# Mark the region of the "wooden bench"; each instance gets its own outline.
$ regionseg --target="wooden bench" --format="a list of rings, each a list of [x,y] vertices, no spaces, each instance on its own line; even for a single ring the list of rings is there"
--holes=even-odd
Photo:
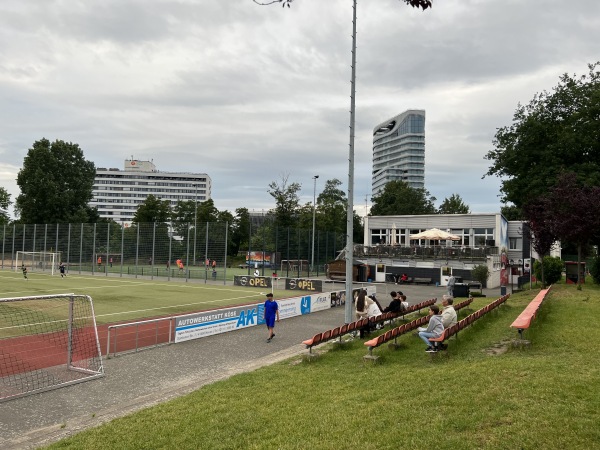
[[[309,351],[309,355],[312,355],[312,350],[315,346],[333,339],[339,338],[339,343],[344,335],[367,327],[377,323],[381,323],[387,320],[392,320],[399,317],[403,317],[407,314],[415,312],[434,304],[438,299],[430,299],[410,306],[400,313],[391,313],[393,312],[384,313],[378,316],[358,320],[315,335],[311,338],[302,342]]]
[[[417,284],[426,284],[428,285],[433,283],[433,279],[431,278],[423,278],[415,277],[414,279],[414,283]]]
[[[411,331],[427,323],[429,319],[429,316],[423,316],[408,323],[395,328],[383,334],[364,343],[364,345],[368,347],[368,354],[362,357],[367,360],[375,360],[378,358],[372,354],[373,350],[383,344],[393,339],[394,343],[390,345],[393,347],[397,347],[397,343],[396,341],[398,337]],[[468,306],[473,302],[473,298],[470,298],[453,306],[456,311],[457,311]]]
[[[523,340],[523,331],[529,328],[533,320],[536,316],[539,309],[542,303],[545,299],[551,288],[540,290],[536,296],[520,314],[510,326],[513,328],[517,328],[519,335],[519,339]]]
[[[451,337],[458,334],[459,331],[470,325],[475,321],[497,307],[504,303],[510,296],[510,294],[508,294],[499,298],[493,302],[478,310],[458,322],[454,325],[444,330],[441,336],[436,338],[429,338],[429,340],[437,350],[443,350],[447,349],[443,346],[443,342],[447,340]]]

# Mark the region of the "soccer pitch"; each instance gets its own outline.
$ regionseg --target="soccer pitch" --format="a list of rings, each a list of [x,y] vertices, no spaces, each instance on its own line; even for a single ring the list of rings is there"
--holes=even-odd
[[[25,280],[20,272],[4,270],[0,272],[0,298],[70,293],[92,296],[97,323],[103,324],[144,319],[220,308],[264,301],[266,292],[263,288],[251,288],[191,282],[159,280],[83,275],[74,274],[62,279],[59,274],[33,273],[28,274],[29,279]],[[290,295],[283,290],[274,290],[275,299]]]

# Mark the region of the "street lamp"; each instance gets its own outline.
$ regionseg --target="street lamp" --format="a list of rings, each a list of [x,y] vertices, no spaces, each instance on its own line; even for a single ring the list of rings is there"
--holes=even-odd
[[[319,175],[314,175],[316,176],[313,176],[314,183],[313,200],[313,210],[312,233],[312,241],[311,264],[311,270],[315,271],[314,270],[314,259],[315,237],[315,229],[316,207],[316,181],[319,177]]]
[[[195,187],[195,194],[194,201],[195,205],[194,212],[194,240],[193,259],[193,264],[195,267],[196,263],[196,247],[197,225],[197,201],[198,185],[196,182]]]

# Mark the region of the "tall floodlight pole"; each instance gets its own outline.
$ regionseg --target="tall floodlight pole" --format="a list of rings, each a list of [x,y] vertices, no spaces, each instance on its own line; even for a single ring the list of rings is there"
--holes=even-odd
[[[353,273],[353,201],[354,179],[354,147],[355,113],[355,92],[356,70],[356,34],[357,12],[357,1],[353,0],[353,20],[352,43],[351,82],[351,93],[350,124],[349,159],[347,205],[346,249],[345,253],[346,271],[345,277],[346,281],[345,323],[349,323],[353,321],[353,310],[352,295],[353,281],[352,277]]]
[[[319,175],[314,175],[316,176],[313,176],[314,183],[313,198],[313,210],[312,233],[312,241],[311,264],[311,270],[314,271],[314,264],[315,242],[315,232],[316,204],[316,181],[319,177]]]
[[[194,267],[196,263],[196,248],[197,226],[197,199],[198,185],[196,182],[195,187],[195,194],[194,201],[195,205],[194,212],[194,240],[193,259],[193,263]]]

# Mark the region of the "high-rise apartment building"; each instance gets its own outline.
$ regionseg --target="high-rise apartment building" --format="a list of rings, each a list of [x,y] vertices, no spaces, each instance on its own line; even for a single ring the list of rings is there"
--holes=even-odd
[[[117,168],[97,168],[93,191],[93,199],[89,206],[97,208],[101,218],[112,219],[119,223],[127,225],[131,224],[135,213],[139,205],[151,194],[161,200],[168,200],[174,207],[178,200],[203,202],[211,198],[211,178],[206,174],[170,172],[162,172],[157,170],[152,161],[143,161],[131,159],[124,162],[124,171]]]
[[[389,181],[400,180],[407,182],[411,188],[425,188],[425,110],[408,110],[380,124],[374,128],[373,139],[372,195],[379,193]]]

